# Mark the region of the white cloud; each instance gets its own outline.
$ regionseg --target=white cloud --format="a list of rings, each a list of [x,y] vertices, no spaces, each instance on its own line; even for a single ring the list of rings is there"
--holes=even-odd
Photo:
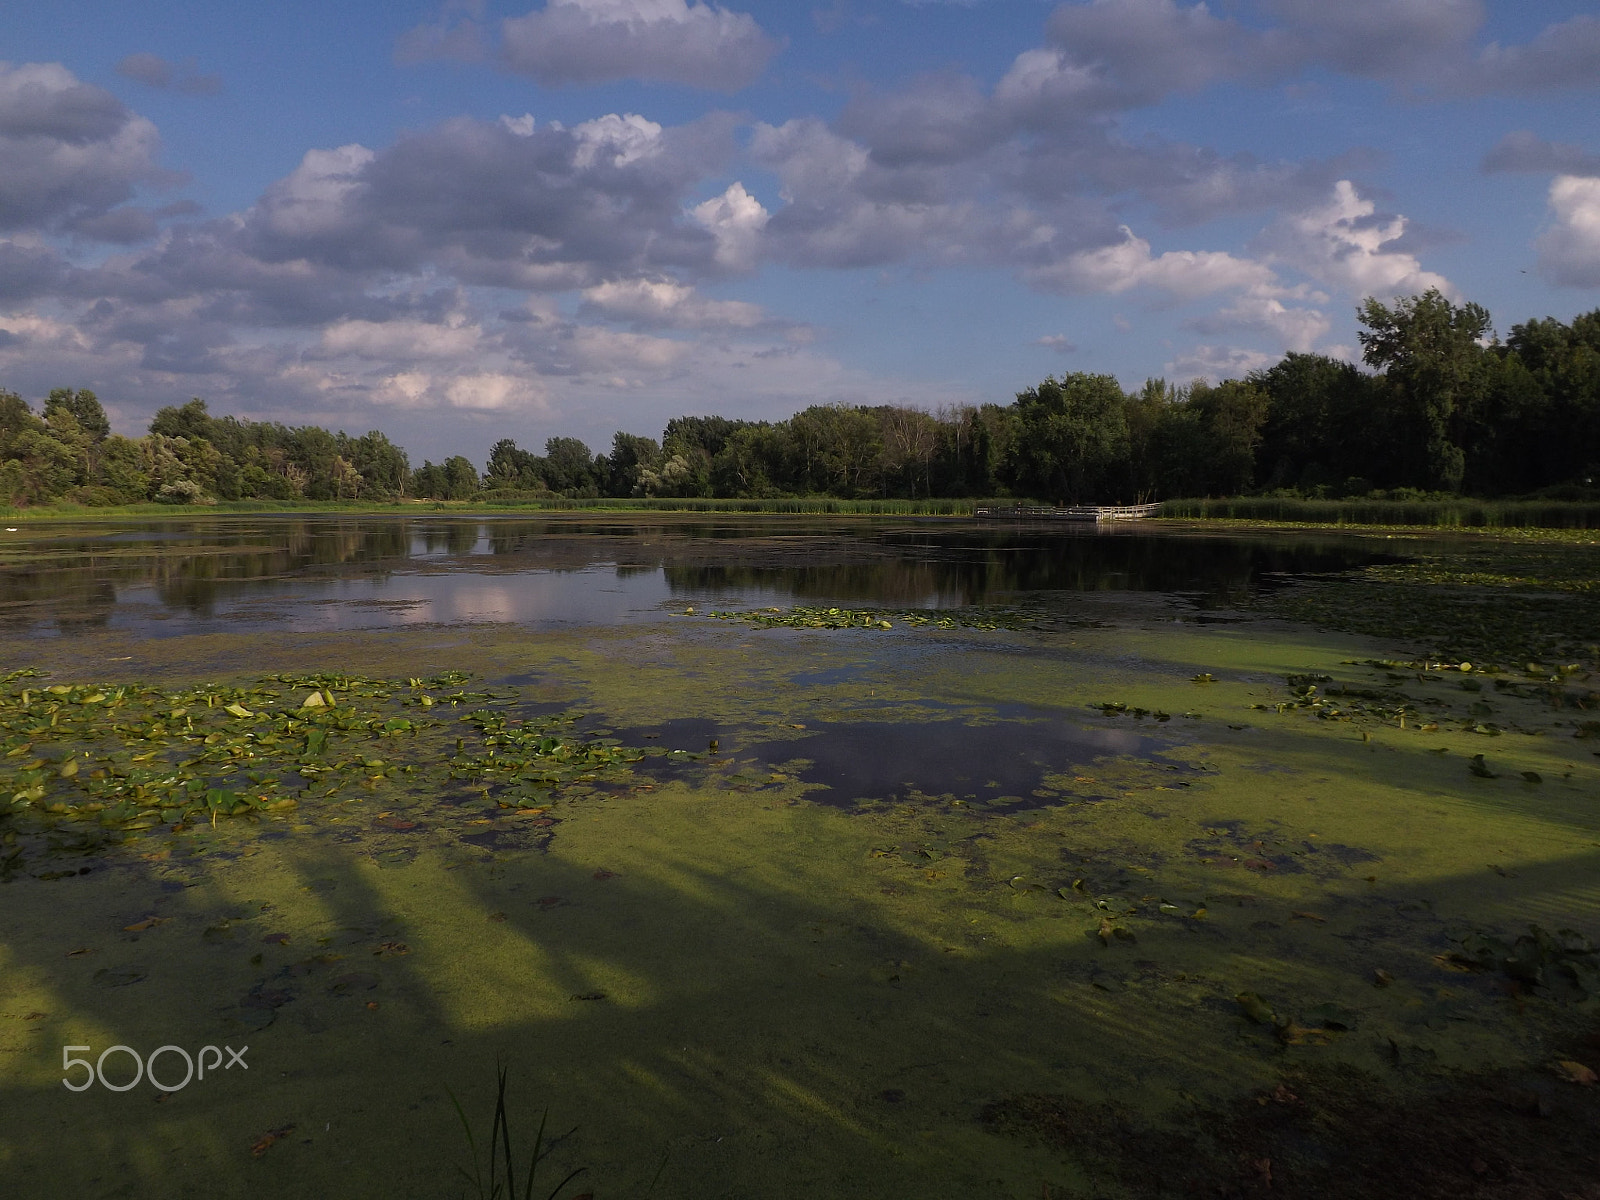
[[[1540,273],[1556,284],[1578,287],[1600,287],[1600,177],[1563,175],[1554,180],[1550,186],[1548,202],[1554,216],[1554,223],[1537,241]]]
[[[0,193],[0,230],[31,229],[89,231],[82,228],[132,198],[139,184],[169,184],[173,177],[158,167],[159,137],[153,123],[129,111],[110,92],[81,82],[63,66],[54,63],[0,64]],[[115,225],[101,227],[101,232],[120,237]]]
[[[1267,334],[1286,350],[1306,352],[1331,329],[1331,322],[1323,312],[1314,308],[1285,306],[1277,297],[1246,294],[1220,310],[1185,322],[1186,327],[1200,333],[1215,334],[1237,331],[1249,331]]]
[[[390,362],[424,359],[460,359],[480,350],[483,334],[481,327],[458,319],[443,324],[407,319],[378,322],[363,320],[340,320],[323,328],[318,348],[321,354],[329,356],[346,356]]]
[[[1120,293],[1141,286],[1154,287],[1182,300],[1218,292],[1239,289],[1269,290],[1277,288],[1277,278],[1271,268],[1259,262],[1216,251],[1170,251],[1152,257],[1150,243],[1123,226],[1121,242],[1074,254],[1056,264],[1024,271],[1024,277],[1035,286],[1072,293]]]
[[[624,115],[610,114],[575,125],[571,132],[577,143],[573,157],[574,167],[588,169],[598,163],[619,169],[661,152],[662,125],[632,113]]]
[[[610,317],[632,321],[643,326],[690,329],[752,329],[762,324],[765,318],[760,306],[748,302],[711,300],[697,294],[693,288],[665,279],[610,280],[581,292],[584,303],[594,311]]]
[[[542,415],[549,412],[549,394],[541,381],[513,373],[446,368],[436,373],[420,370],[400,371],[373,379],[358,379],[333,373],[312,378],[314,385],[324,392],[358,393],[366,403],[405,410],[465,410],[473,412],[514,412],[524,415]]]
[[[258,207],[269,229],[280,236],[296,238],[335,233],[349,226],[355,218],[349,202],[363,183],[363,174],[376,157],[374,151],[354,143],[330,150],[308,150],[294,171],[268,188]]]
[[[1062,354],[1073,354],[1079,347],[1064,334],[1051,334],[1035,339],[1034,344]]]
[[[1225,379],[1243,377],[1251,372],[1272,366],[1281,356],[1249,349],[1211,345],[1197,345],[1164,365],[1164,374],[1169,378],[1183,380],[1202,378],[1215,382]]]
[[[1328,203],[1280,219],[1261,239],[1272,261],[1292,266],[1317,279],[1357,295],[1390,296],[1419,293],[1433,287],[1453,297],[1456,289],[1443,276],[1424,270],[1415,255],[1383,248],[1403,236],[1407,223],[1404,216],[1377,217],[1375,203],[1362,198],[1349,180],[1340,180]]]
[[[1061,49],[1033,48],[1020,53],[995,88],[994,99],[1008,109],[1023,112],[1050,112],[1072,104],[1093,92],[1097,82],[1097,72],[1091,67],[1072,62]]]
[[[731,270],[748,270],[754,266],[758,255],[759,238],[769,219],[769,212],[736,180],[720,195],[707,200],[689,210],[692,219],[716,238],[715,262]]]
[[[868,167],[868,152],[865,147],[832,131],[816,117],[791,119],[780,126],[757,122],[750,139],[750,151],[755,160],[775,171],[782,185],[781,196],[787,202],[840,193],[847,189]]]
[[[712,4],[680,0],[550,0],[546,7],[502,22],[503,60],[511,70],[530,75],[544,85],[587,84],[623,79],[641,79],[729,91],[737,90],[755,81],[778,46],[748,14],[732,12]]]
[[[445,394],[451,407],[458,408],[499,411],[510,409],[521,410],[546,408],[547,404],[540,388],[531,380],[513,375],[493,372],[477,372],[458,376],[445,385]]]

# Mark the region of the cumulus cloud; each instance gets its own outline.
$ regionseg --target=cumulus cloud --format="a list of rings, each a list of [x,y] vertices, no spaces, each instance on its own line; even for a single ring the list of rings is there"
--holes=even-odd
[[[385,362],[437,359],[459,360],[483,350],[483,331],[481,327],[457,317],[444,323],[413,319],[396,319],[382,322],[354,319],[336,321],[323,329],[317,351],[320,356],[333,358],[348,356]]]
[[[713,300],[701,296],[692,288],[669,279],[609,280],[581,292],[585,310],[598,315],[628,320],[639,326],[688,329],[750,329],[764,324],[765,316],[760,306],[748,302]]]
[[[1294,40],[1279,30],[1257,31],[1213,14],[1204,2],[1185,7],[1168,0],[1097,0],[1093,3],[1063,5],[1050,17],[1047,36],[1058,52],[1054,65],[1038,55],[1013,67],[1022,74],[1010,82],[1010,92],[1055,90],[1058,98],[1084,99],[1103,87],[1107,101],[1123,106],[1148,103],[1175,92],[1194,92],[1219,79],[1246,78],[1262,82],[1282,75],[1297,58]],[[1047,79],[1052,70],[1065,80],[1076,80],[1081,85],[1073,91]]]
[[[598,162],[614,167],[623,167],[660,152],[662,126],[636,114],[608,114],[575,126],[572,132],[577,144],[573,156],[573,166],[582,169],[592,167]],[[525,136],[532,136],[530,127]]]
[[[1588,152],[1578,145],[1549,142],[1528,131],[1514,131],[1504,135],[1484,157],[1480,168],[1486,173],[1503,172],[1519,172],[1579,175],[1600,175],[1600,153]]]
[[[1265,334],[1285,350],[1306,352],[1331,329],[1331,322],[1323,312],[1315,308],[1288,306],[1276,297],[1257,295],[1240,296],[1230,304],[1212,313],[1185,321],[1185,327],[1199,333],[1212,335],[1234,332],[1252,332]]]
[[[861,92],[841,114],[835,126],[840,133],[866,144],[874,161],[890,166],[918,163],[948,163],[966,159],[1009,132],[995,121],[988,98],[983,95],[975,80],[952,71],[917,78],[909,86],[887,93]]]
[[[590,84],[629,78],[735,92],[755,81],[779,46],[751,16],[693,0],[550,0],[545,7],[501,22],[501,57],[505,66],[547,85]]]
[[[361,145],[353,143],[330,150],[316,149],[308,150],[294,171],[268,188],[255,210],[265,228],[273,234],[294,239],[350,232],[355,206],[352,198],[364,185],[363,174],[377,157],[373,151]]]
[[[1025,271],[1024,276],[1033,286],[1070,293],[1121,293],[1137,287],[1152,287],[1182,300],[1214,293],[1238,289],[1275,290],[1278,281],[1270,266],[1219,251],[1169,251],[1153,257],[1150,243],[1123,226],[1120,242],[1076,253],[1058,263]]]
[[[1540,272],[1551,281],[1564,286],[1583,287],[1600,287],[1600,177],[1563,175],[1551,182],[1548,200],[1555,221],[1537,241]]]
[[[199,73],[193,58],[176,65],[155,54],[142,52],[128,55],[116,64],[115,70],[125,77],[157,89],[170,89],[193,95],[215,95],[222,91],[221,77]]]
[[[1032,344],[1046,348],[1062,354],[1071,354],[1076,352],[1078,348],[1077,344],[1073,342],[1064,334],[1052,334],[1043,336],[1035,340]]]
[[[1279,219],[1260,239],[1270,260],[1290,265],[1321,281],[1356,295],[1390,296],[1419,293],[1433,287],[1453,297],[1457,292],[1445,277],[1423,269],[1416,256],[1391,248],[1405,233],[1408,221],[1402,215],[1379,216],[1374,203],[1361,197],[1351,181],[1340,180],[1327,203]]]
[[[760,202],[748,193],[741,182],[735,181],[720,195],[707,200],[689,210],[690,217],[713,236],[717,244],[713,257],[718,264],[731,270],[746,270],[754,266],[758,253],[759,237],[771,216]]]
[[[866,147],[831,130],[817,118],[797,118],[779,126],[757,123],[750,144],[752,158],[778,175],[784,206],[773,213],[763,228],[770,253],[798,265],[845,267],[882,264],[918,258],[947,262],[965,259],[973,242],[982,236],[976,206],[968,202],[943,203],[905,188],[901,174],[872,163]]]
[[[1265,369],[1278,361],[1279,356],[1251,349],[1213,345],[1197,345],[1165,364],[1164,372],[1167,377],[1184,380],[1205,379],[1214,383],[1226,379],[1243,377],[1254,371]]]
[[[93,237],[93,223],[133,197],[141,184],[170,184],[174,178],[158,166],[159,138],[153,123],[129,111],[110,93],[82,82],[60,64],[36,63],[15,65],[0,62],[0,183],[0,231],[28,229],[81,232]],[[130,226],[109,229],[118,241]]]
[[[670,129],[634,114],[608,114],[567,129],[555,122],[538,126],[529,118],[493,122],[459,119],[410,134],[378,152],[358,145],[309,152],[294,172],[269,188],[258,205],[244,216],[240,237],[253,256],[275,263],[300,259],[352,270],[415,271],[431,265],[464,283],[557,291],[589,286],[607,277],[670,269],[719,269],[715,257],[725,242],[684,213],[685,192],[724,161],[732,146],[728,123],[719,116]]]

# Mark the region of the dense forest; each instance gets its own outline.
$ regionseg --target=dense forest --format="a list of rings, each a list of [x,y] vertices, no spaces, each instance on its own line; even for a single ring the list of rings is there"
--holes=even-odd
[[[1420,495],[1592,497],[1600,474],[1600,309],[1564,323],[1548,318],[1514,326],[1503,343],[1492,335],[1487,310],[1431,291],[1386,305],[1369,297],[1359,310],[1367,371],[1321,355],[1294,353],[1242,380],[1174,386],[1157,379],[1128,395],[1110,375],[1075,373],[1028,388],[1010,402],[930,412],[908,407],[814,406],[776,423],[690,415],[670,421],[660,439],[618,432],[609,453],[595,453],[578,438],[550,438],[541,455],[502,438],[481,471],[462,455],[413,467],[404,451],[377,430],[361,436],[211,415],[201,399],[159,410],[143,439],[114,435],[95,393],[67,387],[50,392],[38,414],[16,393],[0,390],[0,503],[26,505],[63,501],[95,506],[148,502],[447,499],[628,496],[760,498],[790,496],[857,498],[1017,497],[1065,504],[1258,494],[1323,496]]]

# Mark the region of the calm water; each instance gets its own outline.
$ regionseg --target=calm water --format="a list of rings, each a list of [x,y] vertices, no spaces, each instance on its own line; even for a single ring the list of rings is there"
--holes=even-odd
[[[543,627],[652,620],[672,607],[818,604],[936,608],[1007,602],[1051,592],[1155,592],[1178,595],[1202,607],[1227,603],[1291,577],[1338,571],[1385,559],[1372,541],[1338,534],[1223,536],[1144,526],[1042,528],[935,519],[872,520],[736,517],[559,518],[321,517],[250,516],[87,525],[29,525],[0,535],[0,624],[10,636],[52,637],[86,627],[128,630],[151,636],[252,629],[305,632],[493,621]]]

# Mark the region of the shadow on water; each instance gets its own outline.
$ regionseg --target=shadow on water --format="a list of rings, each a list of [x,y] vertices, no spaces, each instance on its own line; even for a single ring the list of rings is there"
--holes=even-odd
[[[1264,1148],[1174,1141],[1162,1119],[1169,1107],[1187,1128],[1213,1128],[1209,1096],[1284,1114],[1280,1079],[1310,1097],[1282,1045],[1193,981],[1212,961],[1206,938],[1150,922],[1135,950],[1077,939],[966,938],[867,883],[838,895],[848,877],[792,855],[768,825],[728,831],[727,840],[653,834],[644,824],[633,859],[615,871],[538,856],[458,868],[368,872],[342,848],[294,837],[257,876],[170,860],[123,859],[112,888],[90,881],[17,881],[6,898],[31,916],[46,906],[81,919],[79,958],[20,929],[9,941],[10,965],[49,989],[27,1054],[0,1084],[0,1180],[9,1196],[453,1196],[453,1164],[464,1156],[446,1087],[474,1111],[495,1054],[512,1054],[522,1103],[582,1132],[557,1161],[594,1167],[597,1194],[637,1194],[666,1147],[671,1159],[660,1195],[1064,1195],[1084,1163],[1111,1170],[1136,1146],[1150,1177],[1087,1194],[1186,1195],[1197,1172],[1211,1195],[1263,1195],[1255,1162],[1270,1152],[1278,1175],[1271,1194],[1310,1197],[1384,1194],[1328,1185],[1363,1153],[1308,1117]],[[62,1090],[59,1045],[120,1043],[147,1051],[170,1040],[249,1046],[249,1070],[222,1074],[174,1095]],[[1389,1089],[1386,1078],[1349,1076],[1336,1096],[1440,1143],[1427,1167],[1448,1170],[1460,1196],[1481,1170],[1448,1139],[1462,1116]],[[1593,1163],[1589,1096],[1568,1085],[1561,1110],[1531,1122],[1498,1104],[1487,1113],[1525,1139],[1547,1125],[1575,1138],[1563,1161]],[[1314,1000],[1364,952],[1334,945],[1329,963],[1280,954],[1283,992]],[[1526,874],[1512,886],[1530,899],[1595,870],[1594,852]],[[1014,892],[995,879],[968,901],[1005,907],[1004,929],[1053,922],[1054,909],[1012,909]],[[1286,932],[1271,930],[1232,941],[1235,952],[1290,946]],[[995,1114],[1037,1114],[1041,1104],[1079,1119],[1004,1125]],[[1542,1175],[1552,1150],[1541,1143],[1516,1163]],[[1493,980],[1454,976],[1456,990],[1491,995]],[[1046,1154],[1026,1150],[1035,1123],[1051,1133]],[[1407,1036],[1432,1037],[1419,1015]]]

